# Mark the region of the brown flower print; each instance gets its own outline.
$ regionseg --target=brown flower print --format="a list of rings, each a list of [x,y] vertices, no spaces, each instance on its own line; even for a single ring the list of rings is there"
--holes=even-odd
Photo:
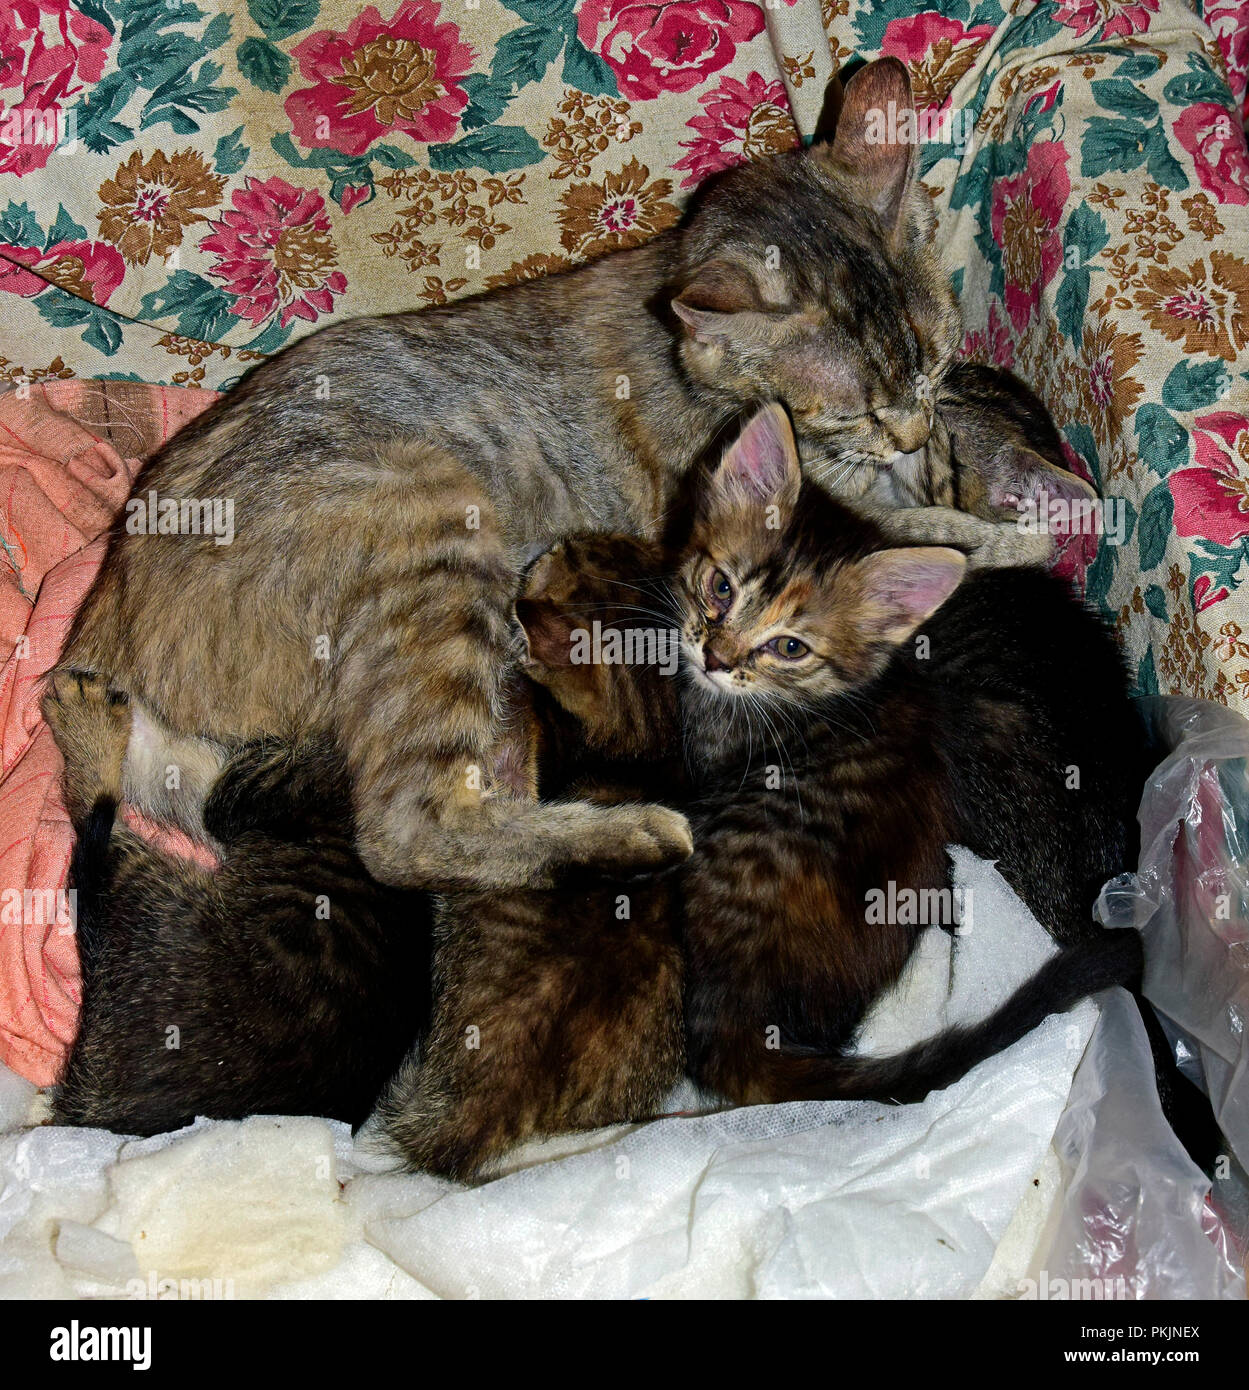
[[[573,176],[583,178],[589,175],[592,161],[616,143],[626,143],[643,131],[641,123],[630,118],[630,102],[620,98],[593,98],[574,89],[566,89],[558,114],[549,120],[542,145],[555,156],[556,166],[549,176],[553,181]]]
[[[168,156],[158,150],[146,161],[137,149],[97,191],[104,206],[97,214],[101,238],[115,245],[128,265],[147,264],[152,254],[166,258],[182,241],[184,229],[195,222],[206,220],[201,210],[214,207],[219,203],[227,180],[214,172],[200,153],[190,149]]]
[[[556,254],[534,253],[514,263],[505,272],[487,277],[485,284],[487,289],[495,289],[526,281],[538,279],[573,268],[574,262],[567,257]]]
[[[561,243],[570,253],[589,258],[611,251],[637,246],[676,223],[680,215],[677,207],[666,199],[673,189],[670,180],[658,179],[648,184],[649,170],[634,157],[618,173],[609,173],[601,183],[572,184],[561,196],[561,209],[557,217],[562,228]]]
[[[1219,219],[1214,204],[1206,193],[1202,192],[1182,200],[1182,206],[1188,216],[1188,224],[1190,231],[1201,234],[1207,242],[1225,233],[1225,227]]]
[[[75,374],[73,369],[65,365],[61,357],[57,354],[46,367],[29,368],[15,363],[10,359],[0,356],[0,380],[12,383],[26,382],[30,384],[48,380],[58,380],[72,378]]]
[[[784,55],[782,61],[786,75],[795,90],[800,89],[806,79],[815,78],[814,55],[813,50],[803,57]]]
[[[441,99],[447,91],[437,76],[437,55],[410,38],[378,37],[363,45],[343,61],[342,70],[331,79],[351,92],[346,109],[353,116],[371,108],[381,126],[391,127],[400,119],[410,121],[431,103]]]
[[[1211,251],[1209,272],[1204,258],[1198,258],[1187,269],[1154,267],[1145,273],[1144,288],[1136,293],[1136,304],[1151,326],[1171,341],[1183,343],[1186,354],[1203,352],[1229,361],[1249,343],[1249,265],[1239,258],[1222,251]]]
[[[1103,320],[1097,328],[1085,327],[1076,384],[1080,397],[1081,417],[1089,423],[1099,444],[1107,448],[1122,431],[1124,424],[1143,392],[1143,384],[1130,375],[1144,353],[1140,334],[1118,333],[1110,320]]]
[[[984,42],[983,36],[976,42],[967,42],[956,44],[948,37],[942,37],[935,42],[923,59],[909,64],[916,108],[920,110],[942,107],[950,96],[958,82],[974,65]],[[1056,75],[1056,69],[1046,69],[1046,75]],[[1031,84],[1046,80],[1044,75]]]

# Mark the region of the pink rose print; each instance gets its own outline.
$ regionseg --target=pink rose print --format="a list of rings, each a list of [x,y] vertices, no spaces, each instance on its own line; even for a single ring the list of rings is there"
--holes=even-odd
[[[0,174],[23,175],[45,167],[57,143],[65,134],[65,113],[67,101],[101,78],[112,36],[102,24],[82,13],[66,0],[7,0],[0,10]]]
[[[757,72],[749,74],[744,82],[727,75],[715,90],[703,94],[698,100],[706,112],[689,120],[688,127],[696,133],[696,139],[679,143],[691,152],[675,162],[673,168],[690,171],[680,186],[691,187],[715,172],[755,158],[793,148],[798,142],[785,89],[779,80],[769,81]]]
[[[1174,502],[1174,526],[1178,535],[1203,537],[1223,546],[1231,546],[1249,534],[1249,418],[1233,412],[1214,412],[1196,419],[1193,433],[1195,466],[1179,469],[1170,475],[1169,484]],[[1218,600],[1212,594],[1209,604]]]
[[[910,72],[917,111],[945,107],[955,85],[971,68],[981,47],[994,32],[994,25],[984,25],[966,28],[961,21],[947,18],[935,12],[892,20],[885,28],[881,50],[883,56],[895,56],[904,63]]]
[[[1249,120],[1249,0],[1207,0],[1202,9],[1203,17],[1215,36],[1226,63],[1231,89],[1239,105],[1243,119]]]
[[[78,297],[103,306],[124,277],[125,263],[119,252],[108,243],[95,241],[61,241],[44,250],[28,247],[0,245],[0,290],[31,298],[54,285]]]
[[[1067,579],[1078,593],[1083,594],[1086,588],[1087,570],[1096,558],[1101,538],[1089,529],[1078,529],[1074,532],[1062,532],[1056,529],[1053,534],[1055,553],[1050,565],[1051,572],[1061,578]],[[1066,467],[1074,474],[1097,487],[1082,457],[1063,439],[1062,448]]]
[[[1021,332],[1039,306],[1041,295],[1056,273],[1063,257],[1062,240],[1057,228],[1071,188],[1067,169],[1068,153],[1060,141],[1047,141],[1031,146],[1025,170],[1013,178],[999,178],[994,185],[991,204],[991,232],[1002,253],[1005,282],[1004,302],[1016,333]]]
[[[475,50],[460,41],[457,25],[437,22],[440,7],[431,0],[404,0],[390,21],[383,21],[376,7],[366,7],[343,34],[326,30],[313,33],[292,50],[302,77],[315,84],[293,92],[284,103],[296,137],[306,148],[332,148],[349,155],[360,155],[386,134],[400,132],[419,142],[442,142],[453,137],[468,96],[460,85],[476,58]]]
[[[244,189],[232,192],[233,209],[211,225],[211,234],[199,242],[200,249],[218,256],[210,271],[238,298],[231,311],[257,325],[280,309],[280,326],[285,327],[296,317],[311,322],[333,309],[333,297],[347,289],[346,275],[335,269],[338,254],[329,233],[330,223],[321,194],[293,187],[277,176],[262,182],[248,175]]]
[[[1096,38],[1125,37],[1148,30],[1153,16],[1159,9],[1160,0],[1130,0],[1129,4],[1117,0],[1062,0],[1052,15],[1056,21],[1073,30],[1077,36],[1082,36],[1095,29],[1099,30]]]
[[[999,302],[995,299],[990,301],[987,327],[983,330],[977,330],[966,335],[960,356],[991,364],[1009,370],[1014,364],[1015,342],[1008,323],[999,312]]]
[[[1218,103],[1204,102],[1188,107],[1174,123],[1174,132],[1181,145],[1192,155],[1201,186],[1221,203],[1249,204],[1249,159],[1243,130],[1227,110]]]
[[[686,92],[702,84],[707,76],[733,63],[737,46],[761,33],[765,23],[762,9],[750,0],[676,0],[672,3],[639,3],[635,0],[587,0],[578,13],[578,32],[583,45],[601,55],[617,76],[621,95],[635,101],[652,99],[664,92]]]

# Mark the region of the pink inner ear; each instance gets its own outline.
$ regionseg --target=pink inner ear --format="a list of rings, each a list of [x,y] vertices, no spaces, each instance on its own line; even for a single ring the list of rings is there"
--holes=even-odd
[[[966,565],[965,558],[958,552],[941,548],[917,548],[879,552],[862,563],[866,574],[865,593],[890,614],[891,618],[912,630],[944,603],[962,579]]]
[[[751,497],[763,501],[777,497],[791,480],[797,478],[799,470],[797,451],[790,425],[782,407],[772,403],[754,415],[725,455],[720,472]]]
[[[989,504],[997,509],[1017,507],[1020,501],[1031,500],[1040,505],[1043,493],[1050,500],[1060,499],[1067,503],[1093,500],[1098,495],[1091,485],[1071,472],[1057,469],[1032,450],[1010,448],[995,455],[988,468]]]

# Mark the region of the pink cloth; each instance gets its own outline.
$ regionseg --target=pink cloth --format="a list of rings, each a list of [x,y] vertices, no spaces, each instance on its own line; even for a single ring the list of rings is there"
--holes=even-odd
[[[215,393],[124,383],[66,380],[33,386],[24,400],[15,389],[0,396],[0,766],[0,1061],[40,1086],[53,1083],[73,1035],[80,999],[78,962],[72,930],[39,908],[27,890],[64,890],[73,837],[60,796],[61,757],[38,709],[46,673],[55,665],[74,616],[103,560],[104,532],[126,499],[143,458],[216,399]]]

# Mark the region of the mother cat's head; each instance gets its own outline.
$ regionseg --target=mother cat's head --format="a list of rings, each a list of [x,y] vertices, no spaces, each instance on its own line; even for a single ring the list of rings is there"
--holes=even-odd
[[[916,144],[887,141],[913,103],[907,70],[897,59],[881,59],[863,68],[847,83],[833,141],[733,170],[709,190],[683,233],[681,286],[671,305],[684,329],[679,351],[685,370],[695,381],[740,401],[783,400],[792,415],[804,463],[842,495],[861,495],[925,447],[931,434],[935,388],[958,347],[961,330],[957,304],[932,240],[933,218],[930,198],[916,176]]]

